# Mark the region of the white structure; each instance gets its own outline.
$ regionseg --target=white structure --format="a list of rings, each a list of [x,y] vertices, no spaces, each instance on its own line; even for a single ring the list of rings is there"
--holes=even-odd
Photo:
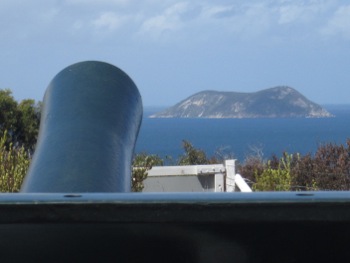
[[[224,164],[202,165],[176,166],[157,166],[148,171],[148,176],[144,182],[144,187],[143,192],[232,192],[236,191],[245,192],[251,192],[251,189],[240,175],[235,173],[235,160],[226,160]]]

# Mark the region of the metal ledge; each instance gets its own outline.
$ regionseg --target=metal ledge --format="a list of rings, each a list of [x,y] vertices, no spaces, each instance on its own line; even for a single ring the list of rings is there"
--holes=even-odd
[[[198,263],[221,262],[256,263],[267,262],[347,262],[349,257],[350,227],[350,194],[346,192],[291,192],[287,193],[189,193],[155,194],[151,193],[107,194],[76,193],[72,194],[0,194],[0,245],[2,249],[0,256],[0,262],[126,262],[130,263],[147,262],[193,262]]]
[[[249,222],[253,223],[270,222],[350,222],[350,194],[346,192],[292,192],[288,193],[196,193],[152,194],[148,193],[114,194],[6,194],[0,195],[0,223],[37,222],[48,222],[52,223],[71,222],[142,223],[234,223]]]

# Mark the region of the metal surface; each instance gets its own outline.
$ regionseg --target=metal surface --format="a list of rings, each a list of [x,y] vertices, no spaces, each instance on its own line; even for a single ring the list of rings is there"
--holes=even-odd
[[[329,193],[325,192],[305,193],[217,193],[195,194],[137,194],[133,193],[99,194],[12,194],[0,195],[0,245],[2,249],[0,256],[0,262],[132,262],[198,262],[236,262],[241,263],[270,262],[347,262],[349,257],[348,244],[350,240],[350,197],[348,193],[342,192]]]
[[[235,181],[236,177],[235,164],[235,160],[225,160],[226,174],[226,192],[234,192],[235,190],[236,183]]]
[[[209,174],[222,173],[226,171],[225,166],[221,164],[210,164],[208,165],[200,165],[168,166],[155,166],[151,168],[148,172],[148,176],[152,177],[153,176],[158,176],[179,175],[205,175]]]
[[[180,166],[154,166],[146,172],[148,173],[147,177],[144,181],[144,187],[143,192],[225,192],[227,189],[233,192],[235,188],[235,160],[226,160],[225,165],[221,164],[194,165]],[[240,185],[243,189],[239,188],[242,192],[251,191],[249,186],[244,181],[241,177]]]
[[[181,222],[204,223],[239,223],[278,222],[282,223],[331,222],[350,222],[350,194],[346,192],[300,192],[278,193],[274,192],[254,193],[240,193],[235,193],[117,193],[113,194],[95,193],[79,193],[71,194],[67,193],[45,194],[0,194],[0,206],[2,213],[0,223],[15,223],[26,222],[30,223],[71,222],[121,223],[125,222],[134,223],[177,223]]]
[[[121,70],[109,64],[95,61],[76,63],[66,68],[56,75],[47,88],[44,98],[44,104],[38,141],[34,157],[22,188],[21,192],[130,192],[131,170],[131,160],[142,117],[142,104],[140,95],[137,88],[131,79]]]
[[[252,190],[241,175],[240,174],[236,174],[235,177],[235,185],[237,185],[239,190],[241,191],[239,192],[252,192]]]
[[[144,187],[142,192],[215,192],[216,190],[215,180],[216,174],[207,174],[205,175],[179,175],[181,176],[176,175],[158,176],[149,176],[143,181]]]

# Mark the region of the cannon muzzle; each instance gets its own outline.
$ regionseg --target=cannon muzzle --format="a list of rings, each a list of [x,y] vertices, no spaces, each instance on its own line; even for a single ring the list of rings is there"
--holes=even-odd
[[[45,93],[38,141],[35,153],[21,190],[23,192],[129,192],[131,187],[131,164],[133,152],[142,117],[142,101],[137,87],[128,75],[116,67],[106,63],[93,61],[74,64],[64,69],[56,75],[49,85]]]

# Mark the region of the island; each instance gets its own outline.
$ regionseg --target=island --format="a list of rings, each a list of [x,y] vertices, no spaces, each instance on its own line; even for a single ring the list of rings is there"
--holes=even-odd
[[[321,106],[313,102],[308,99],[295,89],[287,86],[279,86],[251,93],[233,92],[227,92],[209,90],[197,93],[181,101],[175,105],[162,111],[156,113],[149,116],[151,118],[294,118],[298,117],[307,118],[322,118],[335,117]]]

